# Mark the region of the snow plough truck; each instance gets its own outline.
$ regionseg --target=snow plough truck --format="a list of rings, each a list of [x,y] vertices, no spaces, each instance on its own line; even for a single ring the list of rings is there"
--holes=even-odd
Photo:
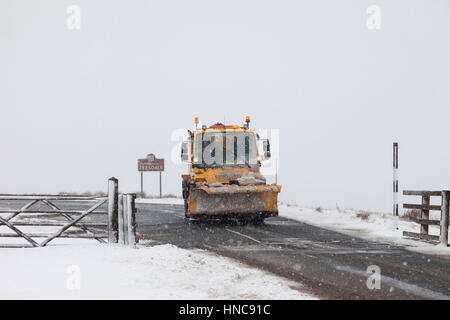
[[[196,116],[194,131],[189,131],[189,139],[182,142],[181,160],[189,164],[189,173],[182,175],[182,189],[185,211],[185,216],[191,220],[224,219],[232,218],[244,222],[251,220],[263,222],[264,218],[278,215],[277,198],[282,186],[275,184],[266,184],[266,178],[260,173],[261,162],[270,158],[270,144],[268,139],[260,139],[258,133],[249,127],[250,119],[247,115],[245,125],[228,125],[217,123],[208,127],[204,125],[199,126],[199,121]]]

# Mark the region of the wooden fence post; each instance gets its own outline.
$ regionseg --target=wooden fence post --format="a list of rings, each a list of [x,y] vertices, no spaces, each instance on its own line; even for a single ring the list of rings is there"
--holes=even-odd
[[[448,240],[449,218],[449,209],[450,191],[442,191],[441,215],[440,228],[441,226],[440,235],[440,244],[444,246],[448,246]]]
[[[108,243],[118,243],[118,179],[113,177],[108,180]]]
[[[136,219],[135,212],[136,214],[135,204],[136,194],[132,193],[128,194],[126,194],[126,201],[127,211],[126,209],[127,217],[127,226],[128,240],[128,244],[134,246],[136,243]]]
[[[422,198],[422,206],[423,206],[421,210],[421,219],[429,220],[429,211],[428,209],[424,209],[424,206],[427,207],[430,205],[430,196],[428,195],[423,195]],[[420,233],[428,235],[429,231],[429,227],[428,224],[421,224],[420,229]]]

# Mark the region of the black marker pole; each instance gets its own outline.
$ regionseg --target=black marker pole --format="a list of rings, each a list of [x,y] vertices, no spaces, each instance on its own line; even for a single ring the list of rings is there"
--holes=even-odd
[[[395,226],[398,231],[399,226],[398,217],[399,213],[398,204],[398,143],[394,141],[393,146],[393,214],[395,218]]]

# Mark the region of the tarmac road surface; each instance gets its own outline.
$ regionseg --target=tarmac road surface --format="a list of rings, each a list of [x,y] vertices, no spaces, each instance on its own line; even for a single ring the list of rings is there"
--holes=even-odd
[[[323,299],[450,299],[450,259],[445,257],[426,255],[409,251],[401,247],[385,243],[371,242],[284,218],[279,217],[267,218],[264,224],[256,225],[249,224],[244,226],[234,223],[191,223],[185,219],[183,206],[163,204],[137,204],[138,233],[142,239],[149,239],[161,244],[171,244],[184,248],[198,248],[208,250],[238,260],[256,268],[265,270],[297,282],[303,286],[301,290],[314,294]],[[367,271],[369,266],[377,266],[381,272],[381,282],[380,289],[368,289],[367,282],[370,275]]]

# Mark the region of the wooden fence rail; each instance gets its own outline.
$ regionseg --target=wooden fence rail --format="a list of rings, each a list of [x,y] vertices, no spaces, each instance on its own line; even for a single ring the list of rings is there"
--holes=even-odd
[[[122,195],[118,193],[118,181],[115,177],[108,180],[108,181],[108,197],[100,198],[70,195],[0,195],[0,227],[7,228],[10,232],[0,232],[0,238],[24,238],[28,244],[12,244],[0,242],[0,248],[37,247],[43,247],[57,238],[73,238],[94,239],[104,244],[107,238],[109,243],[119,243],[136,245],[135,194]],[[37,232],[26,232],[17,227],[59,227],[56,231],[51,233]],[[119,230],[119,216],[126,217],[129,222],[126,229]],[[17,204],[22,202],[27,203],[19,209],[7,209],[12,203]],[[89,216],[95,216],[97,220],[88,222],[81,221]],[[87,209],[68,209],[62,208],[67,206],[88,207]],[[126,198],[126,207],[118,202]],[[100,212],[99,209],[106,204],[108,209]],[[43,242],[38,242],[36,238],[44,238]],[[119,241],[119,236],[127,241]],[[31,208],[40,206],[45,208]]]
[[[426,240],[439,241],[441,245],[448,246],[449,213],[449,207],[450,191],[417,191],[405,190],[402,195],[413,196],[421,196],[422,199],[421,204],[403,204],[403,209],[415,209],[421,211],[420,218],[409,218],[420,225],[420,233],[417,233],[405,231],[403,233],[404,236]],[[429,225],[440,225],[440,235],[429,235]],[[441,213],[440,220],[430,220],[430,211],[440,211]],[[441,205],[430,205],[430,197],[441,197]]]

